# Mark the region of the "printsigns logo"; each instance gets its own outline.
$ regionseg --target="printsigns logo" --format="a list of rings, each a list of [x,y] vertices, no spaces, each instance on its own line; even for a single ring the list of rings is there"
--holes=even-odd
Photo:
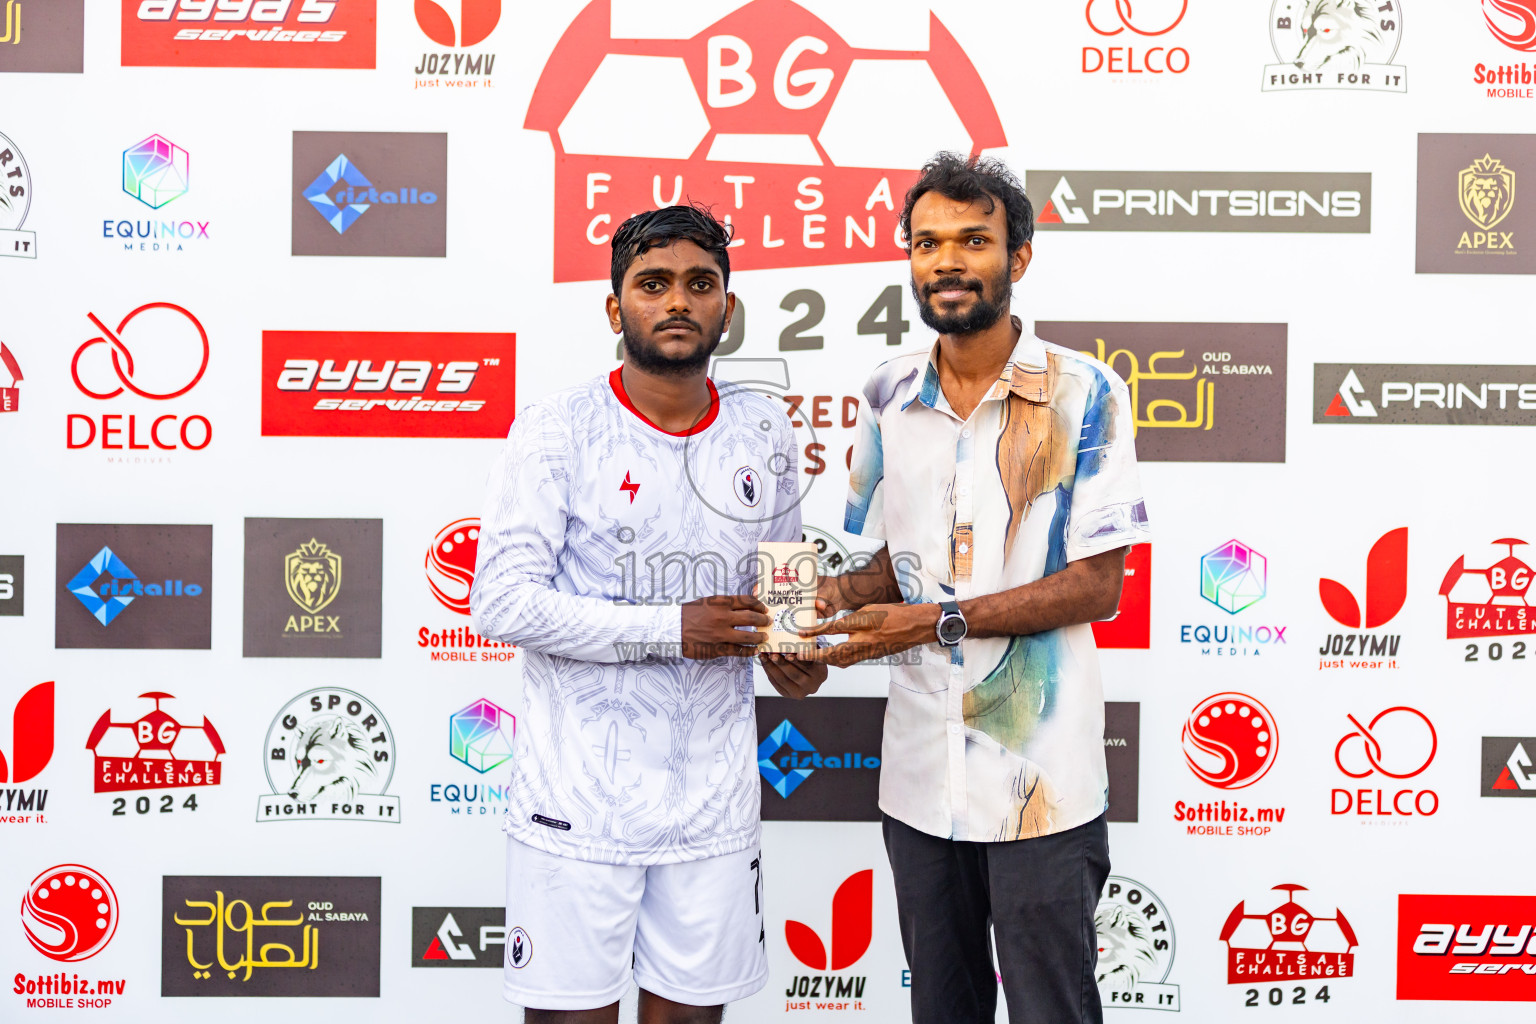
[[[1342,364],[1320,363],[1314,365],[1313,423],[1331,425],[1407,424],[1454,426],[1536,426],[1536,370],[1527,365],[1378,364]]]
[[[611,231],[633,211],[693,200],[712,203],[735,230],[733,264],[743,269],[811,266],[904,259],[898,225],[901,184],[938,148],[974,153],[1007,144],[997,112],[971,61],[936,16],[929,19],[926,51],[854,48],[806,8],[773,0],[752,0],[687,38],[612,39],[610,0],[593,0],[574,20],[548,58],[532,97],[523,127],[548,133],[555,159],[553,277],[556,282],[607,279]],[[666,133],[611,116],[633,93],[637,79],[675,116]],[[919,119],[926,127],[920,137],[900,132],[871,132],[869,125],[890,123],[897,95],[902,117]]]
[[[1397,1000],[1536,1001],[1536,940],[1531,923],[1536,917],[1536,896],[1401,894],[1398,898],[1397,961]]]
[[[446,257],[447,137],[446,133],[363,132],[297,132],[293,133],[292,255]]]
[[[23,258],[37,258],[36,232],[22,229],[30,208],[32,184],[29,168],[18,146],[4,135],[0,135],[0,255]]]
[[[1522,172],[1536,166],[1536,136],[1507,134],[1420,134],[1418,150],[1417,247],[1416,268],[1419,273],[1536,273],[1536,243],[1530,242],[1536,230],[1536,209],[1517,201],[1517,184]]]
[[[1353,728],[1340,739],[1335,748],[1334,759],[1340,772],[1354,780],[1370,779],[1376,776],[1398,781],[1416,778],[1432,765],[1438,746],[1438,738],[1433,722],[1422,712],[1412,707],[1396,706],[1381,711],[1366,724],[1351,714],[1346,717]],[[1383,789],[1335,789],[1330,794],[1332,815],[1353,814],[1361,816],[1431,817],[1439,810],[1440,799],[1433,789],[1401,788],[1388,795]]]
[[[1231,172],[1028,170],[1025,181],[1032,191],[1051,190],[1036,222],[1040,230],[1282,233],[1370,233],[1372,176],[1368,173]]]
[[[395,742],[387,720],[373,704],[360,694],[340,688],[320,688],[300,694],[281,709],[269,728],[263,750],[267,750],[266,775],[272,793],[258,798],[257,821],[338,820],[399,823],[399,797],[386,795],[394,770]]]
[[[20,616],[24,615],[25,599],[25,557],[18,555],[0,555],[0,616]]]
[[[1335,980],[1354,976],[1354,950],[1358,945],[1357,937],[1342,910],[1335,910],[1333,916],[1319,916],[1297,901],[1295,894],[1308,891],[1303,885],[1283,884],[1272,888],[1286,895],[1283,903],[1264,913],[1249,913],[1246,902],[1240,901],[1229,915],[1219,936],[1228,945],[1228,984],[1251,984],[1319,979]],[[1329,999],[1326,986],[1312,994],[1313,1000],[1325,1002]]]
[[[246,519],[244,657],[379,657],[381,645],[382,520],[371,519]]]
[[[61,524],[57,525],[56,647],[87,648],[209,649],[211,645],[211,613],[212,527],[191,525]]]
[[[161,996],[172,997],[375,997],[379,996],[381,887],[379,877],[166,876],[162,883],[161,954]]]
[[[839,972],[854,966],[869,949],[873,932],[873,870],[867,869],[853,873],[839,885],[832,898],[830,928],[827,942],[811,926],[788,918],[785,923],[785,939],[790,951],[803,967],[816,972]],[[793,976],[785,994],[790,999],[862,999],[867,978],[863,976],[835,976],[819,973]],[[787,1004],[786,1009],[811,1009],[811,1002]],[[861,1001],[842,1005],[855,1010],[863,1009]]]
[[[161,701],[174,699],[174,695],[159,691],[141,693],[138,699],[154,701],[154,709],[129,722],[114,722],[110,708],[98,718],[85,745],[94,755],[94,792],[101,793],[214,786],[221,782],[220,757],[226,752],[221,737],[205,716],[200,725],[184,725],[161,707]],[[183,807],[196,811],[196,798],[189,796]],[[116,801],[115,815],[124,814],[123,801]],[[160,812],[166,811],[172,806],[168,798]],[[148,802],[138,814],[149,813]]]
[[[829,698],[824,707],[777,697],[761,697],[757,699],[758,765],[764,786],[762,813],[765,820],[879,821],[878,799],[881,740],[886,701],[882,698]],[[805,734],[837,737],[842,750],[823,753]]]
[[[29,885],[21,907],[22,922],[28,940],[37,951],[54,960],[69,963],[89,959],[102,951],[114,936],[120,917],[117,894],[104,875],[91,868],[76,864],[64,864],[49,868],[35,877]]]
[[[505,438],[514,415],[515,377],[515,333],[266,331],[262,343],[262,436],[478,437]]]
[[[33,780],[48,766],[54,750],[54,682],[50,681],[31,686],[16,702],[12,716],[12,744],[9,761],[0,749],[0,808],[8,821],[15,823],[45,823],[43,814],[50,791],[42,788],[23,789],[18,785]]]
[[[1246,788],[1261,779],[1273,765],[1278,752],[1278,732],[1273,717],[1261,703],[1244,694],[1227,692],[1211,696],[1197,704],[1184,724],[1182,742],[1187,764],[1196,776],[1211,786],[1228,790]]]
[[[121,65],[126,66],[309,68],[371,69],[375,67],[376,29],[376,0],[220,0],[217,13],[209,21],[214,5],[210,0],[127,0],[122,4]]]
[[[501,968],[507,942],[506,911],[504,907],[412,907],[411,966],[425,968]]]
[[[50,72],[79,73],[83,71],[84,0],[49,0],[45,4],[32,0],[5,0],[3,22],[4,34],[0,36],[0,72]]]
[[[1044,322],[1035,324],[1040,338],[1078,350],[1107,364],[1125,380],[1130,392],[1138,458],[1147,461],[1240,462],[1284,462],[1288,328],[1283,324]]]
[[[1480,795],[1484,797],[1536,797],[1536,771],[1533,767],[1532,753],[1536,753],[1536,737],[1482,737],[1481,786]]]
[[[1179,986],[1167,983],[1177,949],[1174,926],[1163,901],[1144,884],[1124,876],[1110,875],[1106,880],[1095,914],[1098,949],[1096,979],[1102,1003],[1108,1007],[1180,1011]]]
[[[1189,51],[1183,46],[1166,47],[1163,38],[1181,24],[1188,10],[1188,0],[1136,0],[1089,0],[1084,12],[1088,28],[1101,37],[1102,46],[1084,46],[1082,50],[1082,73],[1104,72],[1110,74],[1181,74],[1188,70],[1190,59]],[[1143,40],[1158,44],[1149,46],[1142,45]]]
[[[1270,14],[1270,38],[1278,63],[1265,66],[1263,90],[1309,90],[1318,88],[1407,92],[1405,67],[1391,63],[1401,43],[1404,0],[1275,0]]]

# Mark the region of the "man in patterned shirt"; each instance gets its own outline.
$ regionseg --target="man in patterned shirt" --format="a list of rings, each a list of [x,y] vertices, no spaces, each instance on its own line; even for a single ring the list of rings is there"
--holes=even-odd
[[[913,288],[924,321],[940,334],[931,352],[895,358],[877,368],[863,389],[844,529],[887,543],[866,569],[823,580],[817,597],[821,616],[859,609],[806,633],[848,633],[847,642],[819,650],[817,657],[837,666],[917,648],[893,666],[883,739],[880,799],[917,1024],[991,1022],[997,999],[987,927],[991,927],[1010,1021],[1053,1024],[1103,1020],[1095,980],[1097,899],[1108,871],[1102,686],[1090,622],[1115,614],[1127,547],[1149,538],[1134,455],[1132,414],[1126,385],[1103,363],[1033,337],[1009,311],[1011,291],[1031,261],[1032,209],[1017,179],[999,162],[939,154],[908,193],[901,222],[908,239]]]
[[[705,211],[677,205],[631,217],[614,232],[609,320],[625,345],[623,366],[521,409],[491,475],[470,606],[481,635],[523,647],[524,709],[503,830],[508,834],[505,996],[526,1009],[526,1022],[612,1023],[632,978],[641,987],[640,1018],[650,1024],[703,1024],[720,1021],[723,1004],[753,994],[766,983],[759,841],[759,794],[751,657],[771,620],[753,595],[758,542],[801,540],[795,437],[781,407],[749,389],[711,382],[705,371],[736,304],[727,291],[729,233]],[[770,682],[785,696],[804,697],[826,678],[825,666],[770,654],[761,659]]]

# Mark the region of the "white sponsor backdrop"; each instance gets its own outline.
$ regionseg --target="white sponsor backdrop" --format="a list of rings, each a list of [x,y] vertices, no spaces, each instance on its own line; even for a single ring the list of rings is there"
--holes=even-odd
[[[16,917],[0,921],[0,975],[70,972],[128,981],[105,1015],[124,1020],[255,1020],[301,1008],[253,999],[159,999],[161,875],[379,875],[383,880],[381,999],[304,1008],[386,1021],[503,1015],[498,972],[409,970],[412,905],[487,905],[501,900],[503,847],[494,814],[454,817],[428,797],[432,783],[484,781],[448,756],[447,716],[482,696],[521,714],[516,664],[434,664],[414,642],[418,628],[462,625],[428,591],[421,561],[437,529],[477,510],[495,440],[262,438],[259,364],[262,330],[516,331],[519,405],[613,366],[600,281],[553,284],[551,252],[581,240],[551,235],[554,161],[547,134],[521,128],[539,71],[582,3],[513,4],[478,51],[497,54],[491,88],[413,90],[426,42],[404,0],[381,0],[376,71],[119,68],[116,5],[88,0],[84,75],[0,75],[0,129],[25,153],[36,189],[26,227],[38,234],[37,260],[0,259],[0,334],[24,369],[21,412],[0,416],[0,553],[26,556],[27,615],[0,619],[0,711],[44,679],[59,682],[55,754],[35,785],[48,789],[47,824],[0,825],[0,890],[14,907],[29,879],[52,864],[88,863],[113,881],[123,910],[116,940],[83,964],[56,964],[32,951]],[[1166,37],[1099,36],[1078,3],[933,4],[985,82],[1009,141],[995,153],[1019,168],[1370,172],[1374,215],[1369,235],[1041,233],[1013,308],[1025,320],[1266,322],[1290,325],[1285,464],[1144,464],[1142,474],[1155,535],[1151,649],[1103,656],[1106,697],[1141,702],[1141,820],[1110,826],[1114,870],[1155,890],[1178,929],[1172,973],[1187,1021],[1314,1016],[1367,1021],[1527,1020],[1519,1003],[1446,1004],[1394,1002],[1397,893],[1527,893],[1531,803],[1478,798],[1480,736],[1536,733],[1530,662],[1464,663],[1464,645],[1443,639],[1440,578],[1456,557],[1491,565],[1489,541],[1533,533],[1527,434],[1515,427],[1314,427],[1310,371],[1314,361],[1518,363],[1529,359],[1530,285],[1519,277],[1414,275],[1415,133],[1517,131],[1530,125],[1530,101],[1489,101],[1470,82],[1472,64],[1517,57],[1490,36],[1476,3],[1401,2],[1407,92],[1261,92],[1261,70],[1276,60],[1268,38],[1269,0],[1196,5]],[[902,952],[878,825],[773,823],[764,828],[770,985],[729,1012],[735,1022],[801,1017],[905,1020]],[[213,640],[209,651],[54,650],[55,523],[213,524]],[[380,660],[241,658],[243,517],[373,517],[383,519],[383,646]],[[446,259],[289,256],[293,130],[448,132]],[[193,310],[212,339],[207,375],[179,406],[213,421],[213,444],[151,464],[116,464],[100,448],[65,449],[66,415],[98,411],[71,383],[71,354],[105,322],[154,300]],[[400,824],[253,821],[267,726],[295,694],[326,685],[365,693],[394,727]],[[854,327],[883,288],[908,281],[904,264],[892,262],[741,271],[731,282],[749,312],[742,356],[777,357],[786,294],[812,288],[825,298],[821,349],[788,353],[793,394],[853,395],[876,362],[932,343],[905,293],[906,341],[898,350]],[[182,721],[209,717],[226,741],[222,785],[196,791],[199,810],[112,817],[109,796],[92,794],[88,730],[106,708],[136,718],[146,690],[167,690]],[[1332,981],[1326,1003],[1306,981],[1306,1004],[1269,1005],[1269,985],[1228,985],[1221,924],[1240,899],[1256,914],[1282,902],[1281,883],[1307,886],[1300,902],[1319,916],[1343,909],[1357,934],[1356,977]],[[1354,784],[1333,765],[1333,747],[1353,726],[1396,704],[1423,710],[1439,730],[1434,764],[1404,786],[1437,791],[1440,810],[1430,818],[1330,815],[1330,790]],[[1366,550],[1387,530],[1409,527],[1408,601],[1388,630],[1404,635],[1396,671],[1320,671],[1315,650],[1335,627],[1316,598],[1320,575],[1363,593]],[[808,969],[784,945],[786,917],[830,936],[832,891],[852,872],[875,869],[872,946],[842,977],[866,977],[862,1009],[786,1010],[785,990]],[[1252,694],[1273,712],[1283,744],[1266,777],[1234,795],[1205,786],[1185,767],[1181,723],[1198,700],[1226,689]],[[103,219],[154,217],[119,188],[120,152],[156,132],[191,153],[191,191],[163,212],[210,222],[210,236],[180,253],[127,253],[100,233]],[[1253,658],[1204,657],[1179,641],[1179,625],[1228,621],[1198,594],[1199,556],[1235,536],[1269,557],[1269,596],[1234,622],[1285,624],[1288,640]],[[926,50],[928,6],[825,0],[805,4],[854,46]],[[1190,837],[1172,807],[1224,798],[1287,811],[1272,835]],[[648,4],[616,1],[614,35],[690,35],[740,4]],[[1190,56],[1184,74],[1083,74],[1083,46],[1182,46]],[[808,525],[840,525],[849,429],[818,429],[828,460],[803,506]],[[893,94],[867,131],[927,151],[945,144]],[[639,80],[611,115],[666,140],[674,113]],[[885,679],[876,668],[833,675],[826,693],[879,696]],[[730,209],[729,187],[688,184],[688,194]],[[7,983],[0,1018],[32,1017]],[[761,52],[752,68],[766,91],[777,52]],[[8,712],[0,717],[0,750],[13,751]],[[1029,183],[1041,206],[1052,183]]]

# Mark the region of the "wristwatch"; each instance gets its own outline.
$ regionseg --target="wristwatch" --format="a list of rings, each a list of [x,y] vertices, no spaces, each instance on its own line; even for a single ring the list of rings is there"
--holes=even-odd
[[[939,603],[942,614],[935,627],[939,644],[945,647],[955,647],[968,633],[968,624],[957,602],[947,601]]]

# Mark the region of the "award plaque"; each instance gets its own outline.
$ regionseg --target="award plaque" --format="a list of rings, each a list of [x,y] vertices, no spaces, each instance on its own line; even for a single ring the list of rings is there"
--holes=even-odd
[[[818,555],[814,544],[795,542],[761,542],[759,546],[759,577],[758,596],[773,619],[766,641],[757,648],[762,653],[805,653],[815,649],[815,639],[802,638],[794,631],[798,628],[808,628],[816,622],[815,603],[818,579]]]

